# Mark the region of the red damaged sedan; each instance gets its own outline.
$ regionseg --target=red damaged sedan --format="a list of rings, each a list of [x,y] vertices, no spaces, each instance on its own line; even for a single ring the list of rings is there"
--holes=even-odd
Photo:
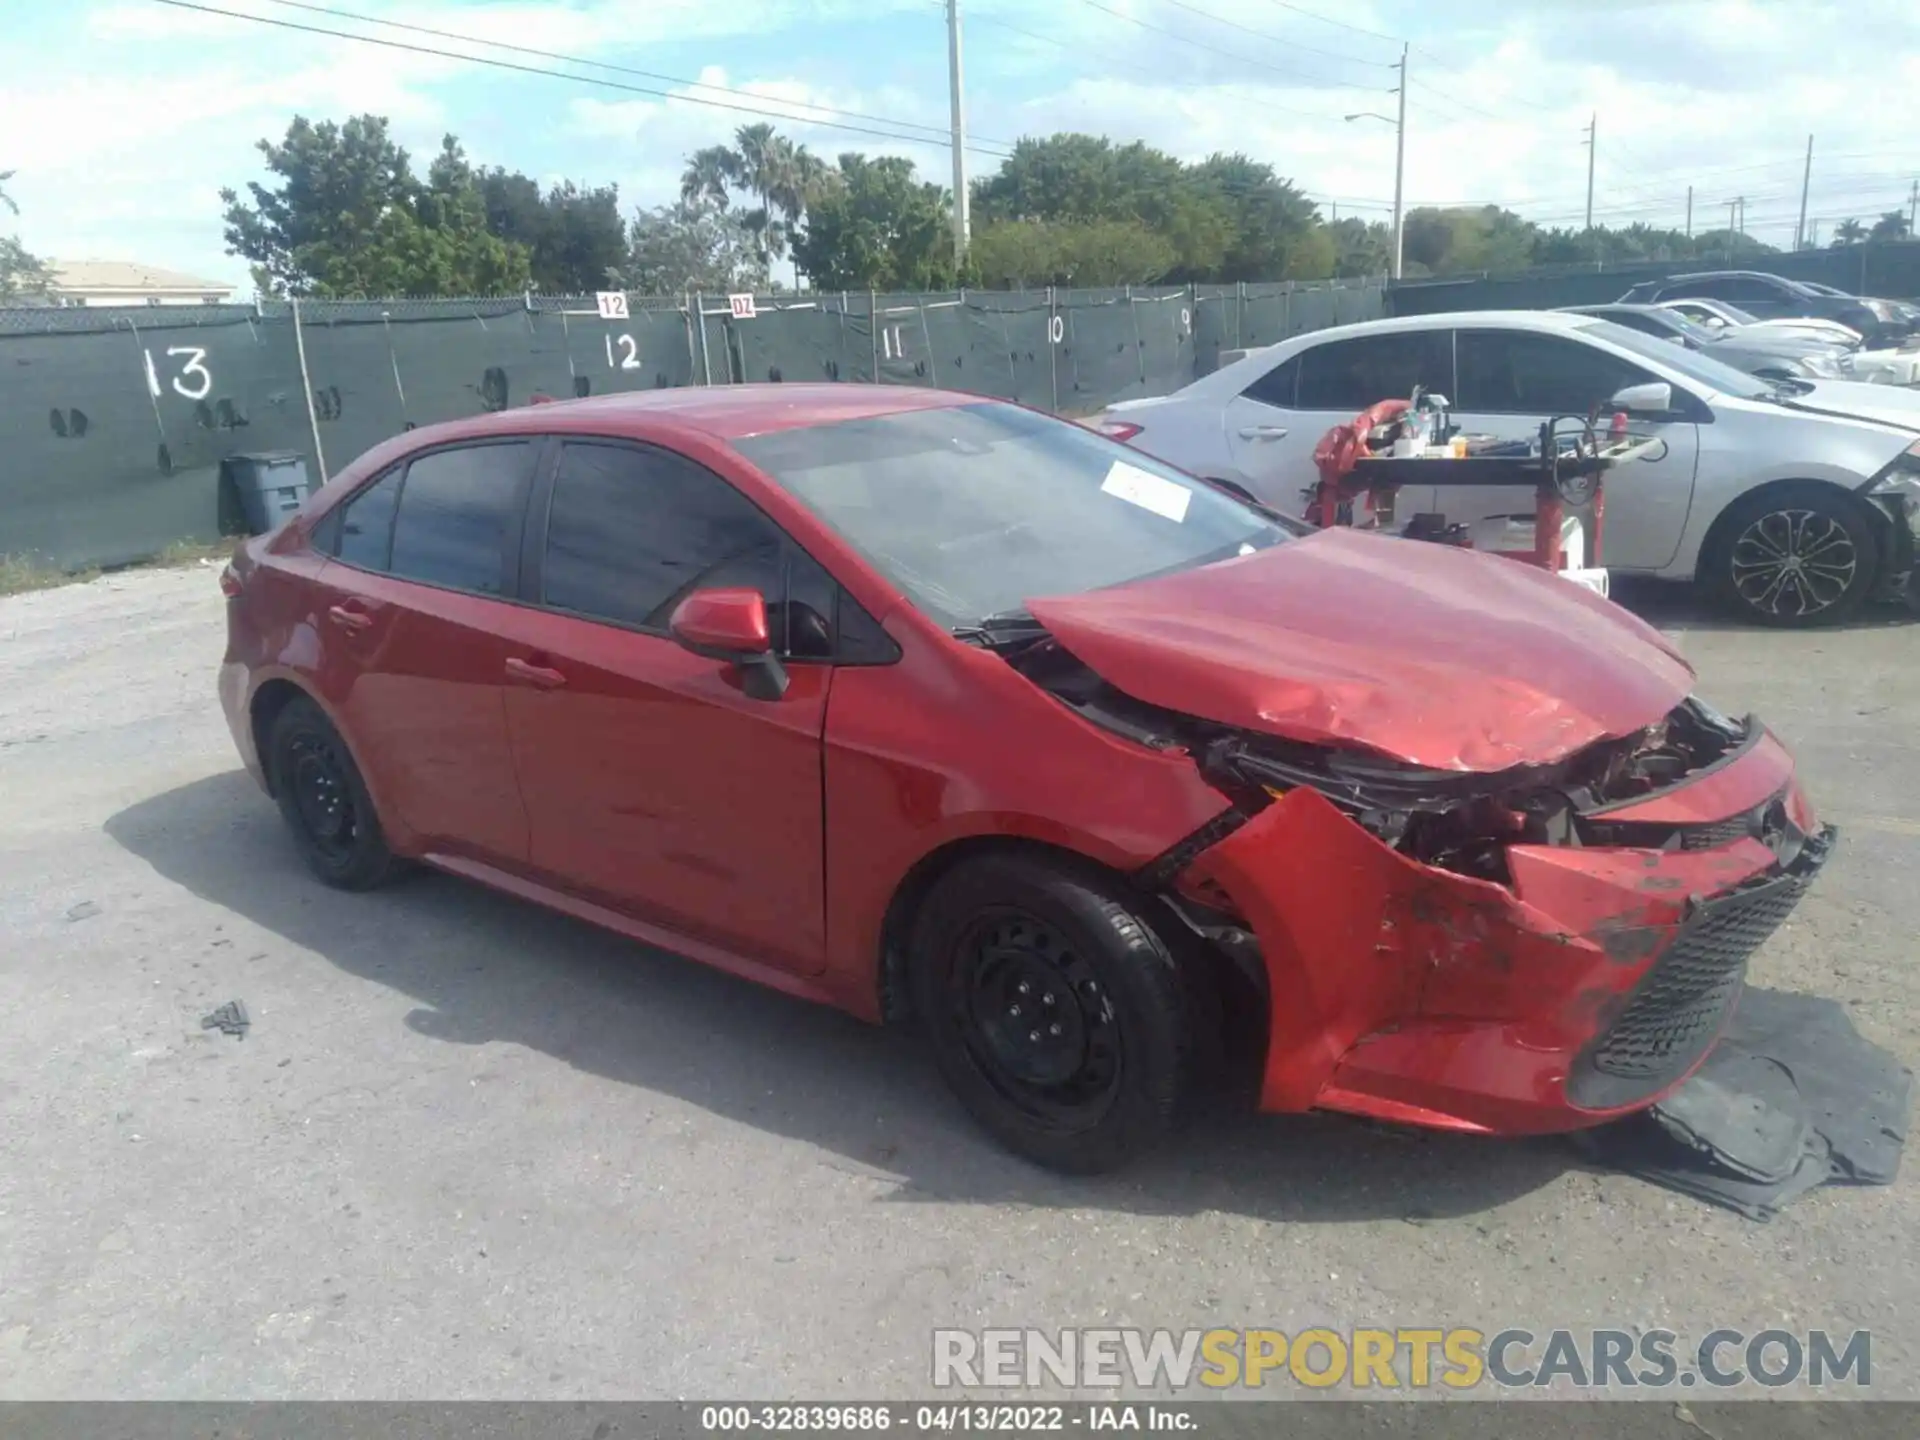
[[[1499,1135],[1578,1129],[1654,1103],[1702,1062],[1738,998],[1749,956],[1791,910],[1831,849],[1784,748],[1756,721],[1729,719],[1692,694],[1693,672],[1654,629],[1575,585],[1509,559],[1338,530],[1310,533],[1081,427],[995,401],[903,388],[792,385],[671,391],[547,405],[412,431],[341,472],[275,535],[246,542],[223,577],[231,622],[220,690],[237,746],[322,881],[359,890],[422,861],[872,1021],[917,1020],[960,1100],[1001,1141],[1037,1162],[1078,1172],[1114,1166],[1169,1131],[1229,1031],[1255,1031],[1261,1104]]]

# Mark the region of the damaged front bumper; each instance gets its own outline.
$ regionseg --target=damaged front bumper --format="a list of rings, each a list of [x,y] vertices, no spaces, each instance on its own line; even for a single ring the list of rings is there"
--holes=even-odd
[[[1746,741],[1717,762],[1625,802],[1583,805],[1556,843],[1516,843],[1504,849],[1505,877],[1482,878],[1418,860],[1314,786],[1285,788],[1243,823],[1219,823],[1175,856],[1174,892],[1235,919],[1244,948],[1256,948],[1268,990],[1269,1038],[1260,1094],[1263,1110],[1327,1109],[1446,1129],[1511,1135],[1576,1130],[1643,1108],[1670,1092],[1706,1058],[1737,1002],[1750,955],[1785,919],[1832,851],[1833,830],[1818,825],[1784,748],[1755,724]]]

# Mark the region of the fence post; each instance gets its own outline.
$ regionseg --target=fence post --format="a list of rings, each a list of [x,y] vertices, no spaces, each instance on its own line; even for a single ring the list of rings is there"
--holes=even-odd
[[[693,319],[697,327],[699,352],[703,385],[708,386],[712,385],[709,347],[705,323],[704,299],[701,293],[695,292]]]
[[[1133,295],[1131,283],[1124,285],[1124,296],[1129,308],[1130,320],[1135,338],[1136,366],[1140,381],[1144,387],[1146,381],[1146,373],[1143,344],[1140,333],[1136,306]]]
[[[1246,283],[1241,281],[1236,283],[1235,300],[1234,349],[1245,348],[1244,327],[1244,310],[1246,299]]]
[[[693,382],[698,357],[694,332],[695,316],[695,308],[694,297],[688,292],[683,292],[682,301],[683,322],[685,327],[685,337],[688,348],[689,366],[689,385]]]
[[[871,369],[870,376],[872,383],[881,383],[880,358],[880,322],[877,306],[877,292],[870,288],[869,293],[869,321],[871,352]]]
[[[1048,318],[1047,323],[1047,352],[1049,356],[1050,382],[1050,410],[1057,415],[1060,409],[1059,400],[1057,365],[1057,345],[1054,339],[1054,326],[1058,313],[1056,288],[1050,284],[1047,289]]]
[[[315,447],[315,457],[321,486],[327,483],[328,473],[315,404],[315,398],[304,345],[304,337],[298,297],[291,297],[291,313],[295,334],[298,363],[310,425],[310,431]]]

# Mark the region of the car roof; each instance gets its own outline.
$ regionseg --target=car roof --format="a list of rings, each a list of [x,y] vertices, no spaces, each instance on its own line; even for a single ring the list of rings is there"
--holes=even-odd
[[[1619,312],[1636,313],[1646,313],[1666,316],[1672,313],[1662,305],[1615,301],[1581,305],[1559,307],[1563,312],[1596,316]]]
[[[422,428],[408,437],[415,442],[497,433],[562,432],[644,436],[691,430],[724,441],[773,432],[916,411],[991,402],[990,398],[958,391],[864,383],[756,383],[657,389],[523,406]]]
[[[1598,317],[1578,315],[1565,310],[1506,309],[1502,310],[1452,311],[1353,323],[1304,333],[1285,343],[1306,346],[1306,342],[1329,338],[1345,339],[1369,335],[1444,328],[1477,328],[1492,326],[1553,332],[1563,332],[1588,328]]]

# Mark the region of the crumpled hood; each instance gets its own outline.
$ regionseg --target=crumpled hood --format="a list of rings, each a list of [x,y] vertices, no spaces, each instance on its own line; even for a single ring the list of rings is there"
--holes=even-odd
[[[1234,560],[1079,595],[1031,599],[1028,609],[1067,650],[1117,689],[1143,702],[1208,720],[1303,742],[1363,748],[1424,768],[1487,772],[1553,761],[1601,739],[1627,735],[1655,723],[1690,693],[1695,673],[1658,631],[1606,600],[1527,563],[1441,545],[1330,529]]]

